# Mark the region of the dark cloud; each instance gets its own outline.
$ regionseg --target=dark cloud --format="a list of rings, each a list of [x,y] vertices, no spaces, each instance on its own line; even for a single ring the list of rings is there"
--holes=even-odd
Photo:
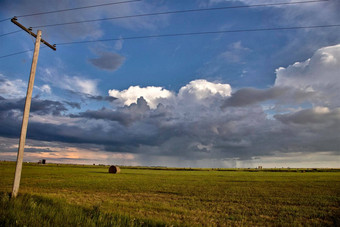
[[[126,125],[130,124],[133,120],[132,120],[130,115],[125,114],[121,112],[115,111],[110,110],[105,108],[103,108],[99,110],[88,110],[84,112],[82,112],[76,115],[71,115],[71,117],[76,118],[80,118],[99,119],[112,121],[116,121],[124,125]]]
[[[284,123],[289,124],[291,124],[290,123],[303,125],[308,124],[322,124],[320,125],[327,124],[339,124],[340,122],[340,108],[335,109],[331,110],[325,107],[316,107],[318,108],[311,109],[307,109],[299,111],[295,113],[285,114],[279,114],[274,116],[275,118]]]
[[[148,112],[150,109],[147,103],[143,97],[142,97],[138,99],[136,104],[134,104],[134,103],[127,107],[118,108],[117,110],[112,110],[105,108],[103,108],[99,110],[89,110],[75,114],[70,115],[71,117],[76,118],[100,119],[102,120],[115,121],[125,126],[128,126],[135,122],[135,121],[140,120],[144,117],[148,116],[149,114]]]
[[[237,158],[242,161],[257,156],[271,155],[273,151],[286,152],[298,151],[305,152],[335,150],[339,143],[339,120],[334,124],[320,122],[317,127],[308,124],[303,127],[290,123],[295,116],[286,116],[285,120],[277,116],[273,119],[269,119],[260,106],[227,108],[221,112],[218,104],[211,104],[207,106],[198,106],[196,111],[192,109],[179,111],[179,107],[159,105],[156,109],[150,109],[145,100],[141,97],[137,103],[115,110],[104,109],[81,112],[70,118],[72,124],[67,123],[67,118],[58,124],[30,121],[27,138],[43,141],[54,141],[77,144],[88,144],[104,146],[105,150],[113,152],[132,153],[144,155],[176,157],[186,160]],[[0,135],[7,137],[18,137],[21,123],[17,114],[11,110],[0,113]],[[335,119],[337,111],[331,115]],[[326,114],[324,118],[331,117]]]
[[[61,115],[61,113],[68,110],[63,103],[59,102],[60,101],[43,100],[32,98],[30,112],[35,114],[42,115],[50,114],[55,115]],[[25,103],[25,99],[23,98],[21,99],[1,99],[0,102],[0,111],[2,112],[12,110],[16,110],[23,111]]]
[[[340,125],[339,110],[320,107],[288,114],[277,114],[270,119],[261,106],[252,104],[271,99],[278,101],[294,97],[294,93],[288,90],[272,88],[265,90],[246,88],[236,92],[224,109],[219,108],[226,102],[222,97],[214,96],[209,99],[201,100],[183,96],[172,102],[165,102],[160,104],[152,110],[145,99],[141,97],[133,104],[112,109],[104,108],[77,113],[68,116],[64,114],[61,122],[48,121],[50,114],[59,114],[64,111],[65,105],[77,107],[76,103],[56,102],[52,101],[35,99],[36,108],[32,111],[33,115],[38,114],[48,119],[43,121],[38,121],[34,117],[30,119],[27,137],[32,140],[76,144],[80,146],[102,146],[102,150],[111,152],[132,153],[142,157],[162,157],[177,158],[190,161],[195,160],[214,159],[223,160],[228,159],[249,160],[254,157],[271,155],[275,152],[302,152],[337,151],[340,141],[338,137]],[[18,138],[20,131],[22,113],[17,111],[22,104],[23,100],[1,100],[0,123],[0,136]],[[106,98],[94,95],[93,100],[103,100]]]
[[[80,103],[67,101],[64,101],[64,103],[65,103],[71,107],[72,108],[80,109],[81,107]]]
[[[230,106],[236,107],[245,106],[249,105],[254,104],[268,100],[274,99],[285,94],[287,90],[280,88],[272,88],[264,90],[257,89],[253,88],[242,88],[234,93],[230,98],[226,100],[222,107],[224,108]]]
[[[67,111],[68,110],[63,103],[56,101],[47,100],[43,100],[33,99],[32,102],[31,107],[31,111],[32,113],[36,113],[40,115],[50,114],[57,115],[61,115],[61,112]]]
[[[82,100],[82,102],[85,102],[90,100],[95,101],[103,101],[112,102],[116,100],[117,98],[110,96],[94,95],[83,93],[78,91],[66,90],[68,92],[72,95],[74,95]],[[80,108],[80,103],[72,102],[65,102],[73,108],[78,108],[79,110],[78,105]]]
[[[118,69],[124,62],[126,58],[116,53],[106,52],[102,52],[98,58],[89,59],[89,61],[90,63],[98,68],[110,71],[114,71]]]
[[[110,96],[99,96],[101,95],[96,96],[90,95],[86,95],[87,98],[92,100],[101,101],[105,101],[112,102],[117,99],[117,98]]]
[[[231,97],[229,98],[223,103],[222,108],[231,107],[241,107],[259,103],[266,101],[273,100],[279,104],[297,104],[302,103],[310,100],[315,96],[315,92],[311,91],[305,91],[297,89],[294,89],[287,87],[276,86],[278,87],[267,88],[269,89],[244,88],[240,89],[233,93]]]

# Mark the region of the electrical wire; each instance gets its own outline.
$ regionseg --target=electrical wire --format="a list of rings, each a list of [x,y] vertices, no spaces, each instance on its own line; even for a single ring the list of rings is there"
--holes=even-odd
[[[127,3],[138,2],[143,0],[129,0],[127,1],[114,2],[108,3],[98,4],[94,5],[78,7],[65,9],[51,11],[41,12],[34,13],[23,15],[17,16],[17,18],[20,18],[33,16],[49,14],[63,12],[76,10],[92,8],[105,6],[121,4]],[[12,18],[1,19],[0,22],[2,22],[10,19]]]
[[[248,5],[236,6],[216,7],[212,8],[194,9],[183,10],[169,11],[163,12],[151,13],[132,15],[113,17],[107,18],[93,19],[89,20],[77,21],[62,23],[49,24],[34,26],[31,28],[39,28],[59,26],[76,24],[85,23],[95,22],[109,20],[122,19],[142,17],[150,16],[163,15],[181,13],[187,13],[205,11],[224,10],[228,9],[247,8],[257,7],[276,6],[285,5],[302,4],[311,3],[326,2],[330,0],[311,0],[309,1],[290,2],[282,3],[274,3],[264,4]],[[105,5],[122,3],[129,2],[127,1],[123,2],[120,2],[89,6],[74,8],[70,9],[60,10],[59,11],[66,11],[73,10],[81,8],[97,7]],[[27,15],[17,16],[20,17],[38,15],[50,13],[58,11],[51,11],[49,12],[45,12]],[[2,34],[0,36],[1,37],[19,32],[22,30],[18,30],[16,31],[10,32]],[[137,0],[140,1],[142,0]],[[128,1],[131,2],[133,1]]]
[[[35,50],[33,49],[29,49],[31,50],[26,50],[14,53],[5,55],[4,56],[0,56],[0,59],[12,56],[21,54],[29,52]]]
[[[47,14],[63,12],[76,10],[92,8],[105,6],[121,4],[127,3],[138,2],[142,0],[130,0],[128,1],[124,1],[108,3],[94,5],[88,6],[78,7],[66,9],[50,11],[45,12],[41,12],[30,14],[17,16],[18,18],[21,17],[21,18],[24,17],[34,16]]]
[[[166,37],[187,36],[201,35],[214,34],[232,33],[253,32],[269,31],[288,30],[309,29],[340,27],[340,24],[335,24],[331,25],[319,25],[309,26],[287,27],[268,28],[246,29],[231,30],[213,31],[194,32],[186,33],[182,33],[164,34],[156,35],[140,36],[124,37],[109,39],[94,40],[82,41],[69,42],[59,43],[55,44],[58,46],[68,45],[81,44],[91,43],[98,42],[117,41],[118,40],[134,40],[138,39],[157,38]],[[0,56],[0,59],[28,52],[34,50],[26,50],[24,51],[18,52],[2,56]]]
[[[267,31],[288,30],[309,29],[323,28],[338,27],[340,27],[340,24],[335,24],[331,25],[324,25],[306,26],[286,27],[268,28],[246,29],[231,30],[211,31],[196,32],[184,33],[162,34],[156,35],[141,36],[123,37],[110,39],[92,40],[80,41],[70,42],[58,43],[55,45],[59,46],[63,45],[80,44],[99,42],[115,41],[120,40],[131,40],[138,39],[157,38],[166,37],[187,36],[201,35],[212,34],[232,33],[251,32]]]
[[[17,33],[22,31],[24,30],[17,30],[15,31],[14,31],[2,34],[0,36],[1,37],[8,35]]]
[[[43,25],[33,26],[33,28],[41,28],[59,26],[75,24],[86,23],[102,21],[111,20],[142,17],[150,16],[163,15],[171,14],[186,13],[197,12],[206,11],[225,10],[230,9],[259,7],[274,6],[288,5],[301,4],[313,3],[326,2],[330,0],[311,0],[309,1],[288,2],[284,3],[275,3],[263,4],[249,5],[233,6],[217,7],[211,8],[193,9],[183,10],[169,11],[163,12],[149,13],[133,15],[119,16],[115,17],[103,18],[87,20],[68,22],[63,23],[47,24]]]
[[[88,6],[78,7],[66,9],[52,11],[42,12],[35,13],[17,16],[18,18],[21,17],[25,17],[41,15],[54,13],[61,12],[76,10],[105,6],[119,4],[135,2],[142,1],[140,0],[128,0],[130,1],[126,1],[109,3],[100,4]],[[299,2],[277,3],[266,4],[252,5],[238,6],[230,7],[227,8],[237,8],[254,7],[267,6],[284,5],[297,4],[306,3],[323,2],[330,1],[328,0],[313,0],[309,1]],[[194,9],[190,10],[183,10],[182,14],[184,11],[191,12],[207,10],[210,10],[208,9]],[[0,21],[1,22],[3,22],[7,20],[9,20],[12,18],[6,18],[1,20]],[[216,7],[215,11],[217,9]],[[212,10],[214,9],[209,9]]]
[[[11,19],[12,18],[4,18],[6,19],[2,19],[1,18],[0,23]]]
[[[88,6],[79,7],[66,9],[52,11],[42,12],[30,14],[17,16],[17,18],[21,18],[25,17],[41,15],[55,13],[68,11],[84,9],[99,7],[113,5],[126,3],[137,2],[142,0],[128,0],[130,1],[126,1],[107,3],[94,5]],[[16,30],[16,31],[0,34],[0,37],[6,36],[12,34],[22,31],[23,30]],[[0,23],[12,19],[10,18],[6,18],[1,20],[0,19]]]

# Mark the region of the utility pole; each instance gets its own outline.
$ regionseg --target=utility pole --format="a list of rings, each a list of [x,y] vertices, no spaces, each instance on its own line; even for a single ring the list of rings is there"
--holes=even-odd
[[[19,190],[22,168],[24,152],[24,149],[26,138],[28,123],[30,109],[33,89],[36,69],[41,42],[43,43],[55,51],[56,49],[55,44],[53,46],[41,38],[42,33],[39,29],[36,34],[32,32],[32,29],[28,29],[22,25],[18,22],[16,16],[10,20],[19,27],[31,35],[36,38],[30,74],[27,91],[25,105],[24,110],[20,137],[19,141],[19,145],[17,157],[16,167],[13,185],[12,194],[12,198],[15,198],[17,195]]]

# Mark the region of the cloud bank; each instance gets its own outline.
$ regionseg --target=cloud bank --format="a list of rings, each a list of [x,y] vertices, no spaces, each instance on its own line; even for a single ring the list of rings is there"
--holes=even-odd
[[[130,154],[142,164],[153,164],[180,165],[184,163],[200,164],[207,160],[211,160],[212,165],[235,167],[239,161],[245,162],[262,158],[281,156],[285,157],[290,154],[299,154],[299,157],[326,154],[339,159],[340,136],[340,104],[337,97],[340,89],[340,44],[319,49],[311,58],[276,70],[276,80],[273,86],[267,89],[243,88],[233,91],[229,84],[201,79],[192,81],[182,87],[176,92],[161,87],[147,86],[149,87],[132,86],[124,90],[111,89],[108,93],[112,98],[111,107],[83,110],[71,114],[67,112],[73,107],[65,103],[49,102],[45,100],[35,100],[36,106],[43,104],[44,108],[40,109],[32,104],[33,111],[28,131],[28,138],[36,140],[100,147],[101,151],[123,154]],[[0,97],[1,110],[0,115],[0,136],[17,138],[20,130],[20,112],[11,99],[7,97]],[[78,89],[90,94],[95,92],[85,89],[80,86]],[[77,82],[75,78],[69,77],[70,81]],[[65,84],[64,89],[70,89]]]

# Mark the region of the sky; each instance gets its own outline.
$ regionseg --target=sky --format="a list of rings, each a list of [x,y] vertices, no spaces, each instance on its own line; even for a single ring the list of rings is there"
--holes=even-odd
[[[0,0],[0,20],[17,16],[18,22],[27,27],[33,27],[33,31],[42,30],[42,39],[57,46],[56,52],[42,44],[40,49],[25,149],[24,161],[35,162],[45,158],[49,163],[108,164],[152,166],[234,168],[262,167],[319,167],[340,168],[340,35],[340,27],[221,33],[129,39],[129,37],[158,36],[158,35],[274,28],[282,28],[340,24],[340,0],[293,4],[221,9],[106,20],[84,23],[44,27],[48,25],[88,20],[174,11],[295,2],[288,0],[277,1],[271,0],[255,1],[249,0],[144,0],[62,12],[25,16],[31,14],[121,1],[115,0],[54,0],[50,1],[36,0]],[[22,31],[7,35],[1,35],[20,29],[6,19],[0,23],[0,160],[16,160],[17,150],[26,92],[33,51],[7,57],[2,56],[34,49],[34,38]]]

